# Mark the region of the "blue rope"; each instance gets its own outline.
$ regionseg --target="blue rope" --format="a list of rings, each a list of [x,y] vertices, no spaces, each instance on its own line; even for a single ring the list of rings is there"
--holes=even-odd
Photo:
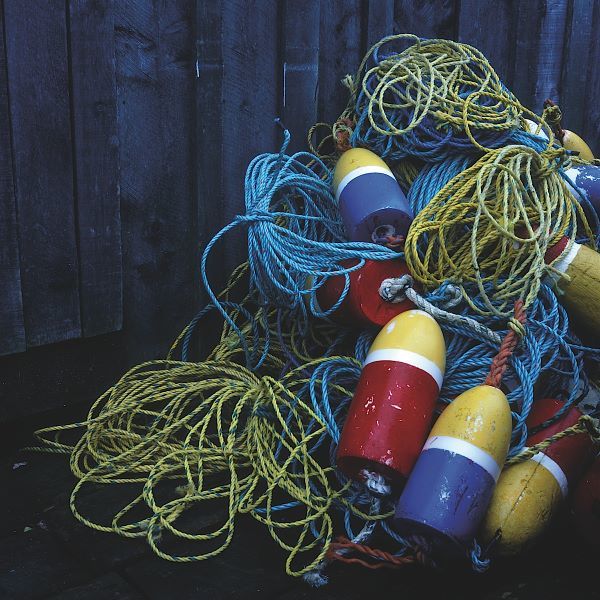
[[[201,263],[202,280],[212,303],[240,338],[249,368],[256,368],[265,358],[253,356],[240,329],[230,316],[224,304],[217,299],[208,279],[207,262],[215,245],[234,228],[242,224],[248,226],[248,258],[250,270],[250,292],[256,296],[257,305],[284,308],[297,311],[299,320],[306,326],[308,313],[323,319],[334,312],[345,298],[349,288],[349,273],[361,268],[366,260],[385,260],[398,257],[398,253],[383,246],[370,243],[345,241],[341,220],[331,189],[332,173],[319,158],[307,152],[300,152],[288,157],[285,153],[291,137],[286,129],[280,153],[258,155],[250,164],[247,170],[245,184],[245,198],[246,214],[237,216],[214,236],[203,252]],[[342,295],[330,309],[322,312],[314,296],[327,278],[336,275],[345,277],[346,283]],[[343,265],[344,261],[351,261],[351,266]]]

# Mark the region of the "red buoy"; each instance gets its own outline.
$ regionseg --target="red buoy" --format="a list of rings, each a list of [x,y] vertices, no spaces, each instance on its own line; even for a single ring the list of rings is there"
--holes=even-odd
[[[368,353],[340,438],[337,455],[337,462],[341,470],[350,477],[359,480],[368,479],[368,474],[377,473],[394,481],[401,481],[408,476],[421,450],[430,428],[432,417],[445,369],[445,342],[439,325],[429,314],[419,310],[409,310],[393,318],[376,337]]]
[[[375,325],[382,327],[395,316],[414,307],[413,303],[406,299],[398,303],[394,303],[384,300],[378,291],[383,280],[390,278],[397,278],[410,273],[404,261],[399,258],[382,261],[367,260],[361,268],[349,273],[349,289],[343,301],[330,317],[338,322],[350,325],[365,326]],[[333,307],[342,295],[346,281],[345,275],[335,275],[327,278],[321,287],[316,291],[316,298],[321,311],[326,311]],[[359,260],[346,260],[340,265],[347,268],[357,264]]]
[[[583,433],[576,435],[572,435],[556,441],[543,451],[544,455],[548,457],[558,464],[565,477],[571,489],[591,459],[593,450],[593,445],[588,434]],[[527,446],[533,446],[558,433],[576,424],[583,414],[576,406],[572,406],[562,417],[547,427],[527,437]],[[551,419],[564,406],[564,402],[556,399],[545,398],[534,402],[526,423],[530,428],[534,428]]]

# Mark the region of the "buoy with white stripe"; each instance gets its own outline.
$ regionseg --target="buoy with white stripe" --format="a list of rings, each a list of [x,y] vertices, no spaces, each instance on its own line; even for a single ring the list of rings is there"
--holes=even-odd
[[[398,483],[408,476],[421,449],[430,427],[434,409],[445,371],[445,342],[439,325],[430,315],[420,310],[409,310],[393,318],[376,337],[367,356],[344,424],[337,451],[337,464],[346,475],[357,480],[365,480],[369,473],[377,473],[389,479],[391,483]]]
[[[567,184],[575,198],[580,199],[581,193],[590,203],[596,212],[600,217],[600,166],[594,165],[577,165],[566,170],[564,173],[567,178]]]
[[[600,254],[588,247],[574,242],[570,244],[570,239],[565,236],[556,244],[547,250],[544,261],[558,271],[567,275],[569,279],[556,275],[552,277],[560,291],[558,297],[569,313],[583,328],[593,335],[600,335],[600,311],[598,307],[600,300]]]
[[[390,169],[382,159],[367,149],[355,148],[344,152],[338,161],[334,171],[333,188],[348,238],[352,241],[374,242],[387,237],[393,238],[399,236],[405,237],[413,217],[406,197]]]
[[[440,556],[455,556],[464,554],[466,547],[470,547],[486,510],[508,451],[512,427],[511,411],[505,394],[495,386],[479,385],[461,394],[445,409],[436,422],[416,463],[396,506],[395,525],[400,534],[411,539],[427,552]]]
[[[362,267],[349,273],[349,288],[344,299],[338,307],[330,316],[335,321],[354,326],[369,326],[374,325],[381,327],[387,323],[395,316],[407,310],[414,308],[414,304],[407,299],[397,303],[388,302],[381,297],[379,290],[382,282],[388,278],[397,278],[410,273],[405,263],[401,258],[382,261],[366,260]],[[318,306],[321,311],[327,311],[335,305],[343,293],[346,282],[346,277],[342,275],[336,275],[327,278],[323,284],[317,289],[316,296]],[[341,262],[342,267],[350,267],[358,263],[354,259]]]
[[[600,547],[600,456],[597,456],[593,464],[585,473],[573,493],[571,508],[572,521],[576,531],[589,545]]]
[[[505,468],[499,479],[481,529],[481,540],[487,543],[499,534],[493,548],[497,555],[514,555],[532,546],[549,525],[562,507],[571,487],[578,478],[592,456],[593,445],[588,433],[580,433],[557,440],[531,459]],[[577,423],[582,413],[575,407],[554,423],[529,437],[527,443],[532,446]],[[543,399],[535,402],[527,422],[528,428],[536,427],[553,417],[563,407],[563,402],[553,399]]]

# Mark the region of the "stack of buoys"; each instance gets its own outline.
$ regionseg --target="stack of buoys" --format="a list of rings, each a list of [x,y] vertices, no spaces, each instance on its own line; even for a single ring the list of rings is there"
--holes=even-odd
[[[550,102],[540,116],[525,108],[503,83],[480,51],[463,43],[400,35],[382,39],[366,55],[355,78],[348,77],[349,105],[316,151],[287,155],[288,131],[280,151],[257,156],[248,166],[245,182],[245,211],[217,233],[202,253],[202,279],[211,302],[178,337],[166,361],[153,361],[132,369],[94,404],[85,422],[43,430],[37,433],[47,449],[68,454],[78,482],[70,502],[74,514],[88,526],[130,537],[144,537],[157,555],[180,563],[207,559],[225,550],[233,538],[238,515],[251,514],[287,553],[286,571],[318,585],[326,582],[325,569],[332,560],[372,566],[461,561],[482,572],[494,558],[525,552],[545,536],[552,536],[552,524],[565,512],[589,543],[597,543],[600,470],[597,454],[599,403],[580,402],[593,398],[587,373],[600,359],[597,338],[600,333],[600,255],[596,252],[600,209],[600,168],[582,138],[561,128],[559,109]],[[220,295],[211,288],[209,273],[214,247],[236,226],[248,229],[248,262],[234,272]],[[100,522],[84,510],[86,485],[139,485],[137,497],[126,507],[115,506],[111,522]],[[213,308],[225,321],[219,342],[203,361],[190,360],[197,323]],[[225,521],[210,532],[187,530],[180,517],[193,508],[212,507],[216,501],[225,505]],[[199,545],[197,553],[182,554],[170,548],[174,538]],[[64,442],[61,434],[76,428],[83,432],[75,445]],[[386,549],[368,545],[385,535]],[[140,505],[149,516],[133,516]]]

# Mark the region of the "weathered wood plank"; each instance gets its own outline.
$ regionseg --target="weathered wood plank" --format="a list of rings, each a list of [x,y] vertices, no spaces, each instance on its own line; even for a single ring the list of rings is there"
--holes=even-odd
[[[83,335],[87,337],[120,329],[122,325],[122,273],[120,211],[118,187],[118,140],[117,136],[114,31],[112,2],[100,3],[90,0],[71,0],[70,5],[70,37],[74,138],[76,174],[76,194],[78,211],[81,316]]]
[[[417,2],[410,0],[396,0],[394,17],[396,29],[401,33],[412,33],[421,37],[456,39],[458,31],[458,0],[421,0]]]
[[[374,44],[384,37],[390,35],[394,32],[394,0],[368,0],[367,13],[366,51]]]
[[[284,33],[282,111],[283,124],[290,130],[292,137],[290,152],[306,148],[307,130],[317,121],[317,100],[319,69],[319,31],[320,9],[319,0],[312,0],[300,3],[293,0],[286,0],[284,7]]]
[[[197,2],[196,77],[196,124],[197,164],[196,173],[198,238],[199,246],[196,281],[200,281],[200,255],[205,246],[216,232],[215,228],[222,222],[223,186],[223,148],[222,144],[223,126],[223,115],[222,108],[224,67],[222,48],[223,35],[222,4],[215,2]],[[200,303],[205,304],[207,297],[201,284],[196,286]]]
[[[562,55],[566,22],[566,3],[562,0],[532,0],[517,5],[517,34],[513,90],[522,103],[536,112],[542,112],[544,100],[549,97],[559,103],[559,86],[562,67]]]
[[[512,84],[514,69],[516,14],[512,0],[461,0],[460,5],[458,37],[459,41],[472,45],[482,51],[505,84],[510,88]]]
[[[348,0],[342,3],[338,3],[322,0],[320,12],[319,91],[318,113],[320,121],[331,123],[337,118],[346,106],[348,99],[348,90],[342,85],[341,81],[346,74],[356,75],[364,50],[364,45],[362,39],[362,22],[361,2],[357,0]]]
[[[593,13],[587,15],[592,21],[591,31],[593,32],[589,49],[589,58],[588,67],[586,71],[587,84],[585,87],[578,90],[584,101],[584,118],[581,133],[592,149],[596,157],[600,156],[600,103],[597,101],[600,96],[600,37],[598,33],[600,25],[600,2],[596,1],[594,5]],[[565,121],[567,128],[575,130],[575,127],[570,125],[570,121]],[[566,115],[570,120],[570,112]]]
[[[274,0],[232,0],[223,8],[223,47],[224,75],[222,95],[223,123],[223,165],[222,169],[223,199],[220,226],[230,221],[233,215],[243,211],[244,201],[244,177],[249,162],[256,154],[277,151],[282,141],[281,129],[274,122],[279,115],[279,103],[283,66],[278,53],[279,48],[277,31],[280,4]],[[212,262],[211,279],[218,288],[223,278],[223,266],[228,274],[242,259],[246,252],[245,230],[240,229],[237,237],[230,237],[213,256],[225,256],[225,264]]]
[[[0,9],[0,355],[23,351],[25,347],[25,335],[22,303],[18,245],[15,206],[12,155],[12,144],[10,126],[4,32],[3,14]]]
[[[572,0],[565,39],[563,66],[561,84],[561,96],[560,105],[563,112],[564,127],[577,132],[583,132],[585,126],[584,122],[586,97],[585,91],[588,80],[588,71],[593,55],[591,51],[593,48],[592,31],[598,31],[592,29],[594,6],[598,6],[598,2],[594,0]],[[592,70],[597,70],[598,60],[592,63]]]
[[[24,3],[18,0],[6,0],[4,4],[5,14],[9,93],[14,153],[14,161],[20,247],[21,277],[27,346],[34,346],[76,337],[81,335],[78,284],[78,267],[74,211],[72,151],[70,117],[65,3],[54,3],[50,11],[44,0],[34,0]]]
[[[195,161],[195,100],[194,93],[196,76],[194,31],[195,13],[193,4],[184,0],[115,3],[115,14],[119,149],[124,268],[124,327],[128,332],[127,343],[131,362],[164,355],[172,339],[193,313],[194,268],[196,256]]]

